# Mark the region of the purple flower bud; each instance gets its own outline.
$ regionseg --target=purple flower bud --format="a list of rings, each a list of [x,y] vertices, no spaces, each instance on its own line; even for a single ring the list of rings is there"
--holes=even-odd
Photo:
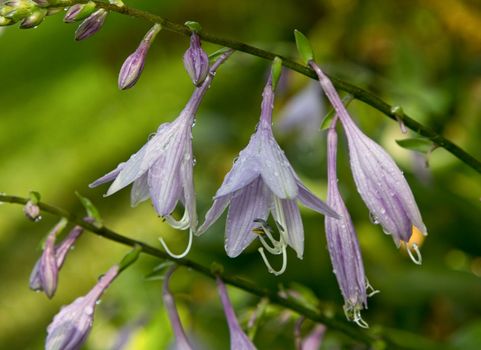
[[[28,17],[24,18],[20,24],[20,28],[23,29],[28,29],[36,27],[43,22],[44,19],[47,13],[47,10],[43,9],[39,9],[39,10],[32,12]]]
[[[184,54],[183,61],[184,59],[184,66],[192,80],[195,86],[199,86],[205,79],[209,71],[209,60],[208,56],[201,46],[200,37],[196,33],[192,33],[190,41],[190,46]]]
[[[29,219],[35,222],[41,220],[40,211],[40,209],[37,204],[35,204],[30,200],[29,200],[24,207],[24,212],[28,219]]]
[[[145,60],[149,49],[158,32],[160,31],[161,27],[159,24],[155,24],[144,37],[137,49],[127,58],[123,64],[119,74],[118,81],[118,86],[120,90],[124,90],[132,87],[137,81],[139,79],[144,67]]]
[[[87,38],[93,35],[101,29],[108,13],[105,9],[99,9],[92,14],[80,24],[75,33],[75,40],[79,41]]]
[[[45,7],[49,5],[50,4],[48,0],[32,0],[35,4],[41,7]]]
[[[88,17],[92,14],[96,7],[96,4],[93,2],[89,2],[85,4],[76,4],[72,6],[68,9],[64,18],[64,22],[67,23],[73,23],[73,22],[82,20]]]
[[[52,259],[52,251],[50,246],[50,242],[52,233],[50,233],[47,239],[42,257],[37,261],[32,271],[29,284],[31,289],[37,291],[44,291],[50,298],[56,290],[56,279],[54,286],[45,285],[45,280],[49,281],[47,277],[52,275],[52,271],[56,271],[54,275],[58,276],[58,272],[61,268],[65,260],[67,254],[73,246],[78,238],[83,232],[83,228],[79,226],[75,226],[61,243],[55,246],[54,251],[54,256]],[[66,223],[61,221],[52,231],[52,232],[56,231],[55,236],[58,234]],[[55,259],[56,268],[53,268],[52,262]],[[46,266],[42,261],[49,263]],[[48,289],[51,295],[47,294]],[[48,271],[44,271],[46,267]]]
[[[166,273],[164,278],[163,293],[163,301],[169,317],[174,334],[176,343],[176,350],[191,350],[192,348],[191,344],[186,336],[179,317],[176,307],[175,301],[173,296],[169,289],[169,285],[170,279],[176,267],[172,266]]]
[[[320,84],[334,108],[343,126],[348,142],[350,163],[357,189],[363,200],[370,211],[374,223],[380,223],[385,233],[391,235],[396,245],[409,242],[414,226],[426,235],[427,231],[412,193],[403,174],[394,161],[384,149],[364,134],[352,120],[330,80],[314,61],[309,61],[310,65],[318,75]],[[417,256],[416,259],[409,250],[410,255],[415,263],[421,263],[421,256],[417,245],[413,243],[412,248]]]
[[[222,280],[218,276],[216,280],[217,284],[218,290],[224,310],[230,334],[230,349],[241,350],[253,350],[257,348],[254,345],[244,332],[240,326],[235,314],[234,310],[228,296],[226,288]]]
[[[52,230],[48,235],[45,243],[44,250],[42,255],[38,266],[39,276],[39,280],[43,290],[48,298],[52,298],[55,292],[57,287],[58,275],[58,269],[55,252],[55,241],[57,234],[61,232],[67,223],[66,219],[62,219]]]
[[[101,277],[97,283],[87,295],[78,298],[70,304],[62,308],[58,314],[54,318],[52,322],[47,329],[47,336],[45,346],[45,350],[75,350],[79,349],[86,339],[91,329],[94,318],[94,313],[97,303],[101,296],[118,274],[119,270],[117,264],[107,271],[107,273]]]

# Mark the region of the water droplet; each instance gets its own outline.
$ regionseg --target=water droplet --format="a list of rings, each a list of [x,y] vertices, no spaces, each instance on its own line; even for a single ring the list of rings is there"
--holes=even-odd
[[[369,214],[369,218],[372,224],[376,225],[379,224],[379,220],[378,219],[375,215],[376,214],[370,213]]]
[[[275,171],[274,174],[274,176],[279,177],[279,172]]]
[[[102,303],[102,300],[100,299],[96,301],[96,305],[98,305]]]
[[[197,162],[196,158],[194,157],[192,161],[193,166],[195,166]]]
[[[38,222],[42,220],[42,216],[40,215],[38,216],[35,218],[34,217],[34,222]]]

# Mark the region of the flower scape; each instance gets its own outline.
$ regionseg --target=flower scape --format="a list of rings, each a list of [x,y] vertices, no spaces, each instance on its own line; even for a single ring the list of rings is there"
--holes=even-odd
[[[396,247],[404,246],[414,262],[421,265],[420,246],[410,241],[414,231],[428,234],[412,192],[402,172],[384,149],[362,132],[348,112],[331,81],[314,59],[307,39],[299,32],[295,33],[299,52],[305,63],[319,77],[317,82],[335,111],[327,130],[327,198],[323,201],[304,184],[276,140],[272,126],[275,94],[281,74],[282,60],[277,58],[273,60],[260,101],[260,117],[246,146],[239,153],[216,193],[203,221],[199,224],[194,183],[194,153],[192,141],[192,130],[198,110],[219,69],[235,52],[231,49],[224,49],[210,56],[202,49],[200,26],[193,21],[185,25],[191,31],[190,45],[183,57],[184,66],[194,86],[192,95],[176,119],[162,124],[143,146],[115,168],[91,183],[91,188],[110,183],[105,195],[110,196],[131,185],[130,202],[133,207],[149,199],[157,215],[175,229],[188,232],[187,246],[183,252],[176,254],[169,249],[163,238],[158,238],[166,253],[173,259],[182,259],[188,255],[197,236],[206,235],[213,224],[227,211],[225,226],[225,252],[231,258],[236,258],[250,245],[257,241],[259,254],[269,273],[278,276],[287,270],[287,248],[291,247],[298,259],[303,259],[305,234],[299,205],[316,212],[316,220],[323,220],[329,257],[344,301],[343,308],[347,319],[364,328],[369,327],[360,312],[368,307],[368,298],[379,292],[368,283],[356,230],[339,188],[337,174],[338,120],[347,141],[349,160],[353,179],[360,197],[371,214],[374,223],[379,224],[384,232],[392,237]],[[142,248],[134,247],[133,251],[108,270],[85,296],[80,297],[61,309],[48,327],[45,348],[49,350],[79,349],[85,342],[92,327],[97,302],[121,272],[136,260]],[[30,275],[30,289],[43,292],[51,299],[57,290],[60,270],[70,249],[82,235],[84,227],[75,225],[60,243],[55,242],[67,225],[67,219],[62,219],[49,233],[43,245],[43,252]],[[9,0],[0,2],[0,25],[5,26],[19,22],[21,28],[33,28],[64,5],[61,0]],[[101,29],[109,13],[108,8],[100,7],[95,1],[70,6],[63,20],[67,23],[81,22],[75,34],[75,40],[84,40],[91,37]],[[135,51],[125,60],[118,77],[119,90],[132,89],[141,77],[149,50],[163,25],[157,22],[146,34]],[[201,348],[183,327],[169,284],[176,266],[172,266],[164,275],[162,295],[175,338],[175,349],[194,349]],[[236,316],[221,275],[216,275],[216,282],[230,335],[230,349],[256,349],[253,341],[245,332]],[[24,210],[28,217],[36,221],[40,210],[36,203],[29,202]],[[84,221],[88,225],[100,224],[92,211]],[[180,220],[174,217],[173,212],[180,205],[184,212]],[[281,257],[279,267],[275,267],[269,255]],[[325,328],[321,324],[318,338],[324,335]],[[116,0],[110,4],[117,7],[125,6]]]

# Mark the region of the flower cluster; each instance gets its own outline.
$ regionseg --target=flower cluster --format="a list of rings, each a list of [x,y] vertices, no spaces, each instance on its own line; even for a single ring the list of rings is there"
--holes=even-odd
[[[275,139],[272,127],[275,93],[283,63],[276,57],[263,91],[259,121],[247,145],[239,154],[215,195],[203,222],[199,227],[193,176],[194,161],[192,134],[195,116],[219,66],[234,52],[226,49],[216,55],[217,59],[211,65],[207,54],[202,48],[198,26],[192,21],[185,24],[192,30],[189,47],[183,56],[184,66],[195,87],[191,97],[176,119],[160,125],[154,135],[135,153],[108,173],[91,183],[90,188],[112,182],[105,195],[109,196],[132,184],[130,205],[135,206],[150,198],[156,213],[175,229],[189,231],[188,246],[182,254],[173,254],[161,237],[160,242],[171,257],[180,259],[189,253],[195,235],[203,235],[227,209],[225,229],[225,251],[230,258],[237,257],[257,239],[258,251],[269,272],[279,276],[287,269],[287,247],[291,247],[300,260],[304,256],[304,229],[298,203],[325,216],[325,228],[327,245],[333,267],[344,301],[344,310],[347,318],[362,327],[369,327],[359,314],[367,305],[367,298],[376,293],[366,278],[359,244],[352,220],[338,188],[337,169],[337,120],[341,123],[348,142],[351,169],[357,189],[375,221],[391,236],[398,247],[403,243],[414,262],[421,264],[419,247],[410,241],[414,230],[428,234],[413,195],[402,173],[384,149],[364,134],[351,118],[329,79],[315,62],[305,38],[297,32],[298,48],[318,77],[320,86],[336,111],[327,134],[327,201],[323,202],[304,185]],[[48,328],[46,349],[80,349],[90,331],[97,302],[119,273],[136,260],[141,250],[149,247],[136,246],[121,262],[108,270],[88,293],[60,310]],[[84,229],[76,225],[59,244],[55,241],[68,222],[63,218],[47,236],[42,254],[30,275],[30,289],[43,292],[51,299],[57,289],[58,275],[68,253]],[[11,0],[0,3],[0,26],[20,22],[22,29],[37,26],[55,5],[60,5],[60,0]],[[145,35],[136,49],[123,63],[118,78],[118,88],[124,90],[133,87],[141,76],[149,49],[161,28],[160,24],[155,24]],[[102,26],[109,12],[91,1],[71,6],[64,17],[66,23],[82,21],[76,32],[76,41],[93,36]],[[309,126],[303,134],[313,136],[312,129],[318,129],[321,106],[317,98],[318,88],[309,86],[288,110],[298,116],[285,119],[284,129],[298,123],[300,114],[306,113]],[[217,286],[229,329],[232,349],[251,350],[256,348],[240,326],[221,278],[216,277]],[[177,349],[191,350],[193,346],[183,329],[169,285],[175,266],[165,273],[162,296],[173,330]],[[324,335],[325,327],[318,324],[304,343],[300,341],[302,348],[318,347]],[[39,198],[35,193],[24,208],[26,216],[34,221],[40,220]],[[281,268],[273,268],[265,252],[282,257]],[[172,214],[179,204],[185,211],[180,220]],[[314,100],[319,103],[307,109],[302,105]],[[120,0],[110,0],[115,7],[123,6]]]

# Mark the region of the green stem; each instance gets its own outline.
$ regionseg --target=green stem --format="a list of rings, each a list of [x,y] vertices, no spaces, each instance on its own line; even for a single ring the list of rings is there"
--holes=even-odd
[[[348,93],[358,100],[362,101],[381,112],[388,117],[396,121],[401,120],[406,126],[420,135],[429,139],[436,145],[445,149],[457,158],[476,171],[481,174],[481,161],[477,159],[449,140],[440,135],[430,128],[423,125],[403,113],[397,115],[393,111],[393,107],[374,94],[337,78],[330,77],[335,87]],[[241,42],[220,37],[209,33],[201,29],[198,33],[204,41],[209,42],[227,47],[268,60],[272,60],[276,57],[281,58],[284,66],[290,69],[298,72],[306,76],[317,80],[317,76],[311,68],[297,63],[292,60],[285,57]],[[126,6],[121,7],[111,4],[95,0],[96,5],[111,12],[115,12],[144,20],[153,23],[158,23],[162,25],[163,29],[183,35],[190,36],[191,30],[185,26],[171,21],[149,12]],[[88,2],[85,0],[63,0],[61,6],[70,6],[74,4]]]
[[[371,348],[376,344],[382,343],[387,344],[389,349],[410,349],[414,350],[419,349],[440,349],[437,344],[433,344],[426,348],[426,344],[431,344],[429,340],[425,339],[421,346],[406,346],[392,339],[387,335],[376,332],[376,335],[347,323],[341,318],[337,316],[330,316],[322,310],[316,310],[305,306],[295,300],[284,297],[277,291],[259,287],[259,285],[239,277],[221,272],[218,268],[214,270],[189,259],[184,258],[180,259],[176,259],[164,252],[143,242],[129,238],[114,231],[104,226],[98,227],[85,221],[81,218],[63,209],[48,204],[40,201],[37,205],[44,212],[49,213],[55,216],[66,218],[71,224],[78,225],[97,235],[124,245],[132,247],[137,247],[142,253],[165,260],[170,260],[181,266],[194,270],[214,280],[218,275],[227,284],[234,286],[260,298],[268,299],[272,303],[295,312],[315,322],[321,323],[328,327],[331,331],[337,331],[356,341],[364,344]],[[0,203],[11,203],[25,205],[29,200],[29,198],[0,194]]]

